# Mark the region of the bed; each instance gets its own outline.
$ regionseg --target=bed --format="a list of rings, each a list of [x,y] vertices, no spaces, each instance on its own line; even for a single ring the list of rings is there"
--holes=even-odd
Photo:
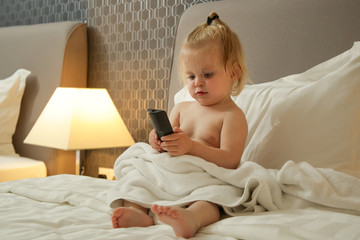
[[[25,178],[42,177],[55,174],[72,172],[71,163],[74,153],[35,146],[22,143],[53,93],[56,87],[86,87],[87,73],[87,35],[86,24],[79,22],[70,22],[39,24],[27,26],[4,27],[0,29],[0,92],[0,122],[1,128],[0,133],[1,137],[0,144],[0,182]]]
[[[195,25],[204,22],[208,13],[215,11],[237,32],[244,46],[251,78],[255,84],[246,86],[242,93],[234,99],[245,112],[249,126],[249,133],[244,154],[239,168],[232,171],[217,168],[199,159],[190,159],[183,156],[173,162],[187,163],[178,165],[177,172],[187,172],[196,163],[199,176],[206,176],[212,183],[203,182],[203,192],[194,191],[191,195],[203,199],[209,196],[209,190],[230,182],[236,196],[223,197],[218,201],[234,201],[237,205],[224,208],[226,215],[218,222],[201,229],[193,239],[360,239],[360,233],[360,70],[360,49],[359,14],[360,2],[355,0],[337,1],[271,1],[228,0],[195,5],[187,10],[181,18],[177,31],[170,79],[168,111],[174,103],[192,100],[182,86],[177,73],[177,58],[182,39]],[[120,204],[116,190],[125,186],[125,182],[62,174],[43,178],[23,179],[0,184],[0,239],[178,239],[169,226],[159,223],[147,228],[133,228],[113,229],[111,221],[112,208]],[[146,143],[137,143],[120,156],[114,165],[115,176],[132,173],[129,180],[137,182],[144,175],[136,174],[136,164],[141,163],[142,159],[169,163],[167,153],[154,153]],[[152,183],[159,182],[166,186],[166,181],[160,177],[153,179]],[[174,180],[172,173],[166,172],[167,180]],[[150,168],[145,169],[152,172],[160,168]],[[145,156],[156,156],[150,160]],[[185,181],[184,187],[192,181]]]

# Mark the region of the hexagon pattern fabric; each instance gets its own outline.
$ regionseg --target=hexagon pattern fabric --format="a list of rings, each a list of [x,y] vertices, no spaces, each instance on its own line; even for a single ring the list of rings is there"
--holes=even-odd
[[[149,132],[152,128],[152,124],[146,112],[147,107],[166,109],[167,105],[167,92],[175,33],[181,14],[192,5],[210,1],[202,0],[183,0],[175,1],[153,0],[65,0],[16,0],[12,1],[0,0],[0,27],[7,26],[33,24],[73,20],[86,21],[88,25],[89,59],[88,87],[96,87],[107,88],[114,102],[130,132],[137,143],[147,141]],[[106,149],[102,150],[87,151],[86,157],[87,174],[96,175],[98,166],[104,166],[111,167],[117,157],[124,149]]]

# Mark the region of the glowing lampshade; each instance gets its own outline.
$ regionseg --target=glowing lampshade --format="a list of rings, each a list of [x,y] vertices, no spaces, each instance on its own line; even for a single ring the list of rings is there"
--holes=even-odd
[[[61,88],[57,88],[33,127],[24,141],[25,143],[66,150],[94,149],[131,146],[134,141],[112,101],[106,89],[76,88]]]

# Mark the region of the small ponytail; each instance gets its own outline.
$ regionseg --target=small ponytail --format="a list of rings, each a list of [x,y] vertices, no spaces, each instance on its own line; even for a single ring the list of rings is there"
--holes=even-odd
[[[210,25],[212,24],[212,20],[213,22],[214,20],[219,18],[219,17],[216,12],[212,12],[208,17],[207,20],[207,24]]]

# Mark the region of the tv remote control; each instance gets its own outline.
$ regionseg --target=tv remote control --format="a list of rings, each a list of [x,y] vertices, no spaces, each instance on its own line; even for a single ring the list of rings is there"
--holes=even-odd
[[[147,109],[148,114],[149,114],[159,139],[162,137],[173,133],[173,130],[169,120],[167,114],[164,110],[152,109]]]

